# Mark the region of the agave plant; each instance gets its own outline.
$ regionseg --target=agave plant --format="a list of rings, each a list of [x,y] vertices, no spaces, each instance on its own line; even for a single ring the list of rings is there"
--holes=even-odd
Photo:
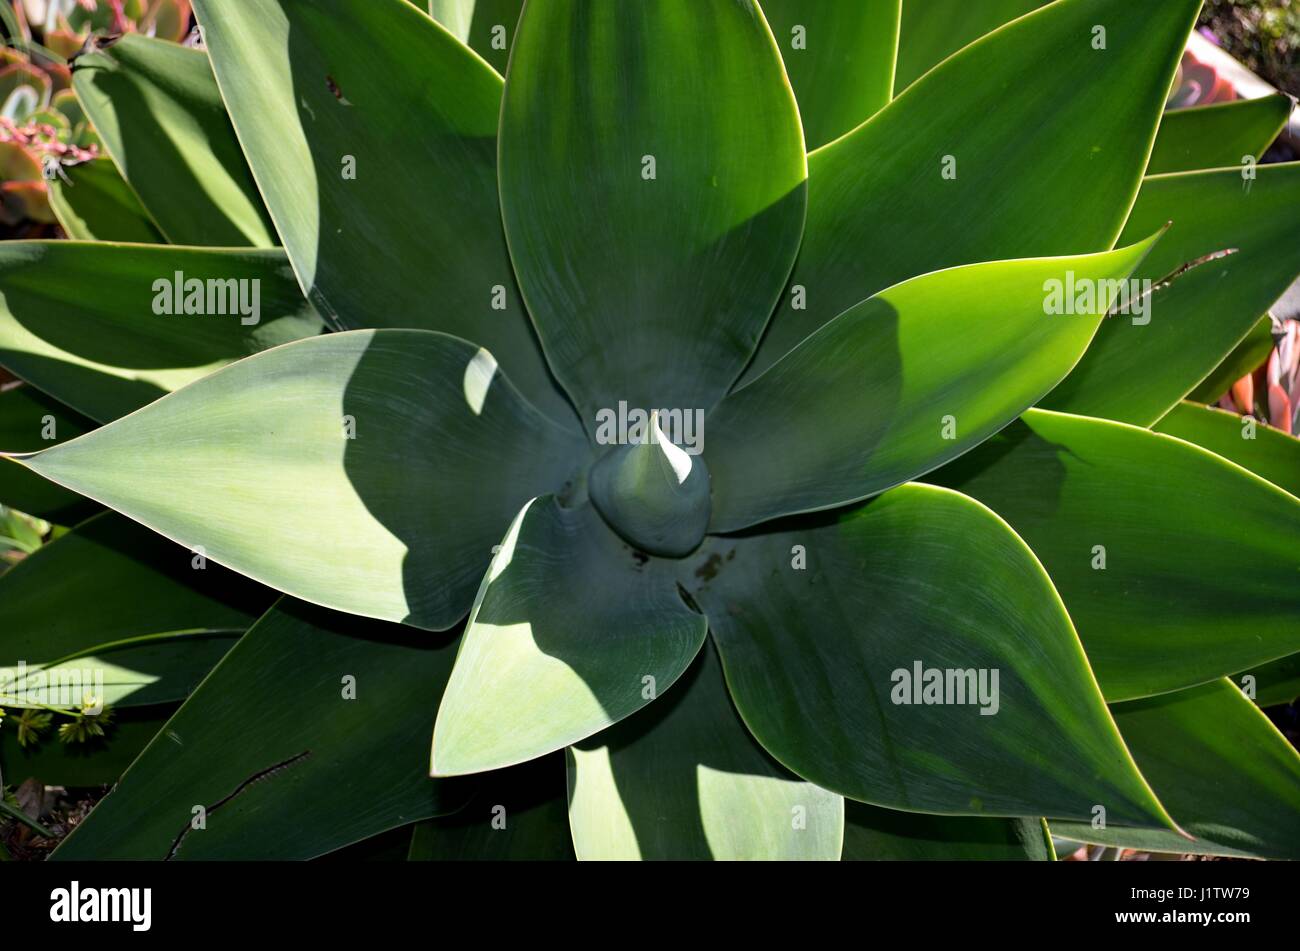
[[[104,508],[0,577],[3,662],[31,665],[7,690],[19,707],[32,677],[104,669],[103,699],[119,710],[97,779],[117,784],[54,857],[313,857],[415,822],[412,857],[1050,858],[1049,838],[1187,852],[1293,857],[1300,851],[1300,758],[1251,701],[1284,693],[1300,643],[1295,440],[1226,438],[1219,413],[1182,399],[1216,371],[1300,270],[1300,166],[1254,166],[1286,115],[1286,99],[1161,115],[1200,0],[1026,3],[740,0],[462,2],[194,0],[206,53],[129,36],[78,62],[72,84],[138,202],[113,204],[79,183],[78,241],[0,245],[0,361],[27,383],[9,393],[0,500],[63,525]]]

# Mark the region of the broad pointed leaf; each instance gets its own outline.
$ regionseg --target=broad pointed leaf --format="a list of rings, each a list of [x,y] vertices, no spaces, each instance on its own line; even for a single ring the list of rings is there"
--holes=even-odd
[[[0,578],[0,666],[15,676],[0,686],[0,695],[22,698],[20,692],[50,690],[69,695],[51,703],[66,707],[79,705],[82,693],[90,693],[113,705],[141,705],[183,699],[273,600],[273,594],[246,579],[196,559],[194,555],[116,513],[102,513],[33,553]],[[25,664],[25,675],[17,674],[18,664]]]
[[[1046,573],[1020,538],[983,506],[957,492],[908,484],[848,512],[787,522],[770,531],[716,540],[695,572],[694,598],[707,613],[737,708],[754,735],[773,756],[810,782],[875,805],[914,811],[989,816],[1021,816],[1038,810],[1052,816],[1087,818],[1094,803],[1131,822],[1164,822],[1165,815],[1131,760],[1107,712],[1069,618]]]
[[[1119,251],[1077,258],[1029,260],[973,265],[922,276],[881,293],[830,322],[763,375],[729,395],[706,421],[705,451],[713,486],[713,531],[731,531],[778,516],[821,509],[861,499],[921,475],[984,441],[1052,389],[1083,354],[1109,305],[1106,284],[1124,280],[1148,252],[1154,239]],[[1052,308],[1048,287],[1077,282],[1102,289],[1085,308]]]
[[[1240,170],[1245,159],[1257,160],[1273,142],[1284,127],[1294,107],[1294,102],[1288,95],[1276,94],[1256,99],[1232,101],[1169,111],[1163,118],[1147,171],[1148,175],[1234,166]]]
[[[1156,424],[1155,430],[1190,442],[1232,461],[1264,478],[1300,498],[1300,440],[1253,418],[1248,419],[1219,409],[1183,402],[1178,405]]]
[[[199,0],[193,5],[204,30],[217,79],[251,167],[304,292],[323,314],[345,327],[415,327],[452,333],[489,349],[528,398],[556,419],[571,419],[571,412],[550,376],[518,296],[500,224],[496,169],[496,137],[502,89],[501,77],[422,12],[403,0],[318,4],[286,0],[246,0],[237,4]]]
[[[555,0],[524,7],[501,111],[501,189],[503,220],[520,286],[555,375],[573,399],[586,426],[594,431],[597,413],[626,401],[633,407],[708,411],[745,366],[784,283],[799,245],[805,202],[806,162],[798,112],[772,37],[754,0],[725,3],[587,3]]]
[[[858,129],[809,157],[808,218],[790,293],[782,301],[746,378],[752,378],[829,320],[878,291],[919,274],[974,262],[1104,251],[1116,244],[1146,165],[1168,88],[1201,0],[1171,0],[1154,5],[1121,0],[1061,0],[1002,29],[946,61]],[[1106,30],[1106,49],[1093,48],[1096,27]]]
[[[0,243],[0,362],[32,383],[96,420],[107,421],[120,417],[228,363],[267,348],[322,332],[323,320],[303,298],[281,250],[219,250],[61,241]],[[27,447],[4,445],[5,450]]]
[[[1293,211],[1300,202],[1300,163],[1259,167],[1255,179],[1244,179],[1240,170],[1183,173],[1146,179],[1121,241],[1134,240],[1172,220],[1168,235],[1134,275],[1135,279],[1158,280],[1184,263],[1229,250],[1236,252],[1201,264],[1155,292],[1142,315],[1121,316],[1105,323],[1078,368],[1040,405],[1050,409],[1109,418],[1145,426],[1155,422],[1212,371],[1243,338],[1300,273],[1300,223]]]
[[[408,858],[412,861],[546,861],[571,860],[575,856],[568,823],[564,755],[558,752],[529,762],[485,775],[469,803],[455,814],[418,824],[412,834]]]
[[[1042,561],[1066,603],[1107,700],[1127,700],[1188,687],[1300,650],[1300,586],[1295,582],[1300,565],[1300,500],[1232,463],[1184,441],[1114,422],[1032,409],[1019,422],[932,478],[982,501],[1010,523]]]
[[[1180,826],[1198,840],[1192,844],[1164,829],[1126,827],[1109,816],[1105,828],[1094,829],[1091,823],[1051,823],[1055,833],[1086,842],[1149,850],[1293,859],[1300,858],[1300,755],[1253,704],[1227,680],[1221,679],[1196,688],[1111,707],[1117,722],[1139,765]]]
[[[421,745],[410,740],[427,731],[454,655],[454,639],[343,615],[284,599],[254,626],[172,718],[115,787],[59,847],[55,859],[308,859],[397,826],[452,811],[465,802],[458,786],[428,779]],[[193,829],[194,806],[205,807],[205,828]]]
[[[277,347],[224,368],[86,436],[20,460],[35,472],[111,506],[188,547],[201,546],[207,558],[306,600],[358,614],[444,630],[464,615],[496,541],[523,499],[561,487],[577,470],[586,451],[580,436],[550,423],[499,375],[491,355],[457,338],[425,331],[384,330],[330,334]]]
[[[892,96],[901,0],[860,0],[854,3],[808,3],[801,0],[761,0],[761,5],[775,37],[798,102],[807,148],[811,151],[850,131],[887,104]]]
[[[672,685],[697,654],[706,632],[704,618],[686,606],[663,562],[646,560],[606,527],[593,508],[565,509],[550,495],[525,504],[504,537],[477,597],[434,730],[431,772],[443,776],[488,771],[532,759],[594,734],[645,705]]]
[[[79,100],[121,172],[160,229],[172,243],[190,245],[271,247],[279,243],[232,129],[206,53],[131,32],[115,42],[77,58],[72,82]]]
[[[136,195],[120,174],[111,159],[101,158],[63,169],[64,179],[56,178],[48,184],[49,203],[65,232],[73,239],[162,244],[165,240]]]
[[[843,859],[847,860],[896,861],[1051,861],[1050,837],[1045,834],[1043,821],[1035,818],[1019,819],[945,816],[903,812],[875,807],[849,800],[846,804]]]
[[[844,799],[794,776],[769,757],[749,734],[730,702],[714,647],[708,646],[673,691],[646,709],[604,733],[569,748],[569,815],[575,849],[580,859],[699,859],[834,860],[840,857],[844,828]]]
[[[895,90],[900,93],[936,65],[962,48],[1010,21],[1043,6],[1047,0],[911,0],[903,0]]]
[[[33,451],[82,434],[94,428],[94,423],[29,386],[19,385],[0,390],[0,446],[17,451]],[[0,503],[26,513],[62,524],[73,524],[97,510],[95,503],[67,489],[52,483],[6,459],[0,457]]]

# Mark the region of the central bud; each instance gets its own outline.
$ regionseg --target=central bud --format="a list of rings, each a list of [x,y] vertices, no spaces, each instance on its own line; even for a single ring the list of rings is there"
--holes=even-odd
[[[588,486],[591,500],[606,522],[626,541],[649,554],[670,557],[682,557],[694,550],[704,538],[711,512],[709,477],[701,457],[687,454],[664,434],[656,412],[651,416],[648,440],[617,447],[596,462],[590,472]]]

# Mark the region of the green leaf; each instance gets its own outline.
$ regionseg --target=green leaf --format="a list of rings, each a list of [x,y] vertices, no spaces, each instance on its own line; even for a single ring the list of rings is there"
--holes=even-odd
[[[524,0],[474,0],[474,12],[467,43],[500,74],[505,75],[510,48],[513,43]]]
[[[672,685],[696,655],[707,633],[704,618],[685,605],[663,561],[649,561],[614,535],[590,506],[566,510],[550,495],[525,504],[500,545],[477,596],[434,729],[432,773],[447,776],[491,770],[532,759],[594,734],[638,709]]]
[[[49,203],[63,229],[71,239],[162,244],[165,240],[134,192],[121,176],[111,159],[104,158],[62,168],[66,180],[56,178],[48,184]]]
[[[454,337],[423,331],[382,330],[331,334],[297,341],[236,362],[86,436],[18,460],[36,472],[113,507],[185,546],[202,545],[208,558],[304,600],[371,617],[444,630],[463,616],[501,533],[524,499],[561,487],[581,465],[588,451],[580,436],[546,421],[498,372],[490,354]]]
[[[0,447],[15,452],[31,451],[81,435],[93,428],[95,424],[29,386],[21,385],[0,390]],[[46,480],[0,456],[0,503],[26,513],[62,524],[71,524],[94,512],[98,506],[73,492]]]
[[[895,861],[1050,861],[1051,857],[1041,819],[1014,819],[946,816],[903,812],[875,807],[849,800],[846,804],[843,859],[848,860]]]
[[[404,0],[371,0],[325,7],[288,0],[250,0],[236,4],[199,0],[194,4],[230,115],[300,283],[315,306],[342,327],[409,327],[444,331],[488,348],[530,401],[556,419],[570,420],[572,413],[548,371],[518,294],[501,227],[496,169],[496,138],[502,90],[502,78],[426,15]]]
[[[124,771],[161,729],[174,710],[173,705],[118,709],[105,737],[97,737],[85,743],[72,744],[62,743],[52,736],[36,744],[21,748],[16,739],[16,732],[11,725],[0,726],[0,771],[14,784],[28,778],[37,778],[46,786],[89,787],[115,784]]]
[[[900,93],[944,59],[1007,22],[1030,12],[1045,4],[1046,0],[920,0],[903,0],[895,89]]]
[[[449,812],[465,802],[459,786],[428,779],[423,747],[410,739],[426,733],[455,652],[455,639],[343,615],[284,599],[251,628],[122,777],[121,781],[54,853],[58,859],[309,859],[400,825]],[[194,806],[204,806],[205,828],[193,829]]]
[[[416,825],[411,838],[408,860],[416,861],[552,861],[573,859],[573,845],[569,831],[563,754],[558,752],[521,765],[487,774],[469,804],[454,814]]]
[[[811,151],[850,131],[889,103],[892,96],[901,0],[860,0],[851,4],[810,4],[801,0],[761,0],[761,5],[776,40],[799,105],[807,147]]]
[[[753,741],[729,699],[714,647],[709,645],[671,693],[609,731],[569,748],[569,818],[578,859],[836,860],[840,857],[844,823],[843,798],[801,780],[777,764]]]
[[[1270,483],[1213,454],[1181,440],[1118,423],[1032,409],[1017,423],[932,478],[980,500],[1008,521],[1042,561],[1068,607],[1105,696],[1110,701],[1129,700],[1195,685],[1300,650],[1300,585],[1295,584],[1300,557],[1294,542],[1300,531],[1300,501]]]
[[[731,531],[778,516],[822,509],[867,497],[916,477],[978,445],[1033,404],[1061,380],[1084,352],[1109,305],[1105,285],[1123,279],[1139,264],[1157,238],[1103,255],[979,264],[925,275],[883,292],[828,323],[763,375],[728,396],[707,420],[706,458],[713,485],[713,531]],[[1061,286],[1074,276],[1100,290],[1085,312],[1051,314],[1049,286]]]
[[[1116,721],[1140,766],[1180,826],[1199,841],[1189,842],[1165,830],[1124,828],[1122,823],[1108,821],[1105,829],[1093,829],[1090,823],[1051,823],[1054,833],[1085,842],[1158,851],[1300,859],[1300,755],[1257,708],[1228,681],[1221,679],[1196,688],[1112,707]]]
[[[798,248],[805,203],[806,161],[797,108],[772,37],[753,0],[724,3],[591,4],[554,0],[525,6],[512,59],[501,113],[500,174],[503,219],[520,286],[555,375],[573,399],[586,426],[594,431],[597,413],[618,406],[708,411],[746,364],[790,270]]]
[[[854,510],[788,522],[768,532],[716,540],[695,572],[694,597],[707,614],[737,707],[752,733],[774,757],[812,783],[871,804],[912,811],[994,816],[1088,816],[1095,803],[1132,822],[1165,820],[1164,813],[1133,764],[1107,712],[1069,618],[1048,577],[1022,540],[982,505],[953,491],[912,484],[894,490]]]
[[[524,0],[409,0],[418,7],[424,9],[462,42],[468,45],[494,68],[500,75],[505,73],[511,44]]]
[[[1272,319],[1266,313],[1251,329],[1246,336],[1220,364],[1217,368],[1187,395],[1188,400],[1201,403],[1213,403],[1229,391],[1234,383],[1265,364],[1273,348],[1272,329]]]
[[[1265,707],[1281,704],[1290,704],[1300,696],[1300,652],[1234,675],[1231,680],[1245,689],[1246,682],[1244,678],[1249,675],[1254,678],[1253,688],[1255,692],[1254,699],[1258,706]]]
[[[1240,170],[1246,157],[1257,160],[1282,131],[1294,107],[1294,102],[1288,95],[1276,94],[1256,99],[1232,101],[1169,111],[1163,118],[1147,171],[1149,175],[1233,166]]]
[[[1172,220],[1167,236],[1133,276],[1157,281],[1182,264],[1227,250],[1236,252],[1201,264],[1155,292],[1144,315],[1122,316],[1106,321],[1078,368],[1040,404],[1045,408],[1150,426],[1221,363],[1300,273],[1300,221],[1293,212],[1300,199],[1300,163],[1260,166],[1255,181],[1243,180],[1240,170],[1183,173],[1146,179],[1121,241],[1133,240]]]
[[[38,387],[94,419],[109,422],[231,362],[264,349],[322,332],[323,320],[302,297],[282,250],[221,250],[63,241],[0,242],[0,362]],[[5,450],[29,447],[4,445]]]
[[[122,174],[169,242],[186,245],[272,247],[279,243],[236,139],[205,52],[130,32],[112,44],[76,58],[72,88]]]
[[[462,43],[468,43],[473,18],[476,6],[475,0],[426,0],[424,7],[431,17],[436,20]],[[423,6],[418,0],[410,0],[418,6]]]
[[[1248,424],[1240,415],[1183,401],[1155,425],[1155,430],[1190,442],[1232,461],[1277,485],[1293,495],[1300,497],[1300,440],[1252,418]]]
[[[87,691],[111,705],[141,705],[183,699],[272,601],[272,594],[236,575],[195,560],[196,556],[115,513],[102,513],[41,548],[0,578],[0,668],[10,668],[10,679],[0,682],[0,706],[8,706],[3,697],[22,697],[21,691],[46,688],[66,696],[46,702],[63,707],[77,707]],[[19,676],[14,668],[20,663],[27,665],[26,677]]]
[[[1000,30],[949,59],[857,129],[809,156],[807,224],[789,295],[784,298],[744,379],[753,378],[826,322],[880,290],[921,274],[975,262],[1099,252],[1114,247],[1143,174],[1172,76],[1201,0],[1171,0],[1154,5],[1121,0],[1061,0]],[[1094,49],[1094,27],[1106,28],[1107,49]],[[1162,221],[1140,233],[1144,237],[1161,227]]]

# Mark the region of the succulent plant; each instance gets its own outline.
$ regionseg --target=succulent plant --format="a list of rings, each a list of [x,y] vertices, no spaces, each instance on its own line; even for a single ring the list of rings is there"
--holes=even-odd
[[[0,501],[64,525],[104,508],[0,577],[0,662],[109,670],[103,694],[134,763],[54,857],[313,857],[415,822],[412,858],[1050,858],[1052,838],[1172,851],[1294,858],[1300,849],[1300,759],[1249,698],[1300,645],[1295,440],[1225,438],[1219,412],[1183,400],[1230,355],[1300,270],[1300,165],[1255,166],[1285,116],[1280,101],[1162,114],[1199,0],[981,3],[967,46],[950,48],[964,2],[728,0],[481,2],[194,0],[206,53],[129,36],[77,61],[72,84],[132,194],[76,183],[69,241],[0,244],[0,362],[27,383],[4,394]]]
[[[191,12],[188,0],[16,0],[2,8],[8,42],[0,59],[0,161],[3,180],[0,184],[0,222],[12,226],[24,223],[53,224],[57,219],[48,198],[50,180],[67,178],[66,166],[89,162],[100,156],[100,141],[70,87],[69,61],[86,50],[93,38],[133,31],[178,43],[188,34]]]

